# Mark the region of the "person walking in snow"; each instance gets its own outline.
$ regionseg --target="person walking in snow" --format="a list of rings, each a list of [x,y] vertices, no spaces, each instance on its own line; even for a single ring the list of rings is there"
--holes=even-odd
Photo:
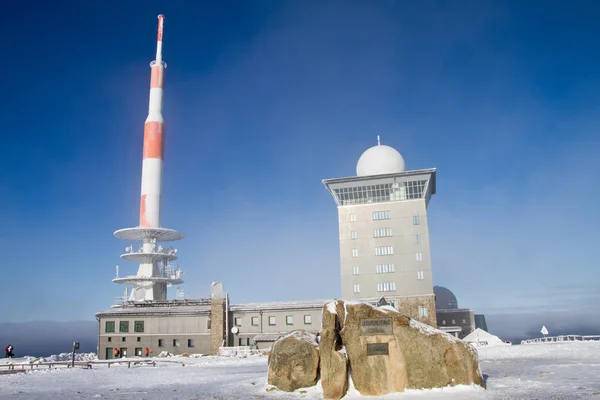
[[[145,348],[145,357],[148,357],[149,356],[149,352],[150,352],[148,348]]]
[[[114,358],[119,358],[119,353],[120,353],[118,349],[116,347],[114,350]]]
[[[13,349],[14,349],[12,345],[10,343],[5,349],[6,354],[6,358],[10,358],[14,357]]]

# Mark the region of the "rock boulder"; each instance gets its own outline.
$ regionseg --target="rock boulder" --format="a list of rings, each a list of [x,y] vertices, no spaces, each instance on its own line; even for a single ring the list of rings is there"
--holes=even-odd
[[[336,309],[344,309],[338,315],[342,328],[339,332],[349,360],[352,378],[355,387],[362,395],[381,395],[394,392],[401,392],[408,388],[416,389],[452,386],[459,384],[477,384],[483,386],[483,379],[479,369],[477,352],[473,347],[450,335],[405,316],[389,306],[375,307],[366,303],[344,302],[339,300],[334,302]],[[324,313],[323,330],[331,329],[331,318],[326,318]]]
[[[341,340],[340,333],[341,327],[338,315],[344,315],[344,310],[342,306],[338,306],[338,302],[333,302],[323,308],[323,321],[319,344],[320,360],[321,382],[324,399],[339,400],[346,394],[348,383],[348,360]]]
[[[319,374],[319,351],[316,339],[316,335],[302,330],[294,331],[279,339],[273,345],[269,356],[268,375],[268,383],[284,391],[291,392],[297,389],[307,387],[314,386],[317,382]]]

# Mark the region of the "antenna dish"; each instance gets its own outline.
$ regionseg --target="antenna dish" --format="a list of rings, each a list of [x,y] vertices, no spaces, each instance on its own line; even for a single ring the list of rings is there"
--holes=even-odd
[[[232,327],[231,331],[233,334],[237,334],[239,331],[239,329],[238,328],[234,326],[235,327]]]

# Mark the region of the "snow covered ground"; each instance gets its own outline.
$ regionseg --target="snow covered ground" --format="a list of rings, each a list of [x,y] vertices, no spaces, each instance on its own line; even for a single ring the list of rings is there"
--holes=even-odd
[[[252,356],[247,358],[209,357],[197,358],[170,357],[167,359],[186,363],[160,363],[156,366],[132,366],[128,369],[126,363],[109,367],[105,365],[95,365],[93,369],[71,368],[43,369],[11,375],[0,375],[0,399],[85,399],[92,398],[115,399],[203,399],[218,400],[241,399],[322,399],[322,391],[319,386],[291,393],[268,391],[267,378],[267,358],[263,356]],[[466,386],[431,390],[415,390],[368,399],[469,399],[600,399],[600,342],[575,342],[479,348],[481,367],[487,381],[487,389]],[[362,398],[352,387],[346,399]],[[65,356],[56,356],[45,360],[60,359]],[[0,358],[0,364],[9,361]],[[19,362],[25,359],[15,359],[11,362]]]

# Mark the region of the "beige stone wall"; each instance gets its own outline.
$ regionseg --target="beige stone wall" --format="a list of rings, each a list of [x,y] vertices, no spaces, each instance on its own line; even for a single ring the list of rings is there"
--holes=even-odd
[[[217,354],[220,347],[224,345],[225,331],[225,310],[226,306],[225,302],[225,298],[219,297],[211,297],[211,322],[210,345],[210,354],[215,355]]]
[[[387,300],[394,300],[398,301],[398,310],[403,314],[433,327],[437,328],[437,323],[435,303],[435,296],[431,295],[429,296],[394,297],[386,297]],[[423,318],[419,316],[419,306],[423,306],[427,308],[427,317]]]

